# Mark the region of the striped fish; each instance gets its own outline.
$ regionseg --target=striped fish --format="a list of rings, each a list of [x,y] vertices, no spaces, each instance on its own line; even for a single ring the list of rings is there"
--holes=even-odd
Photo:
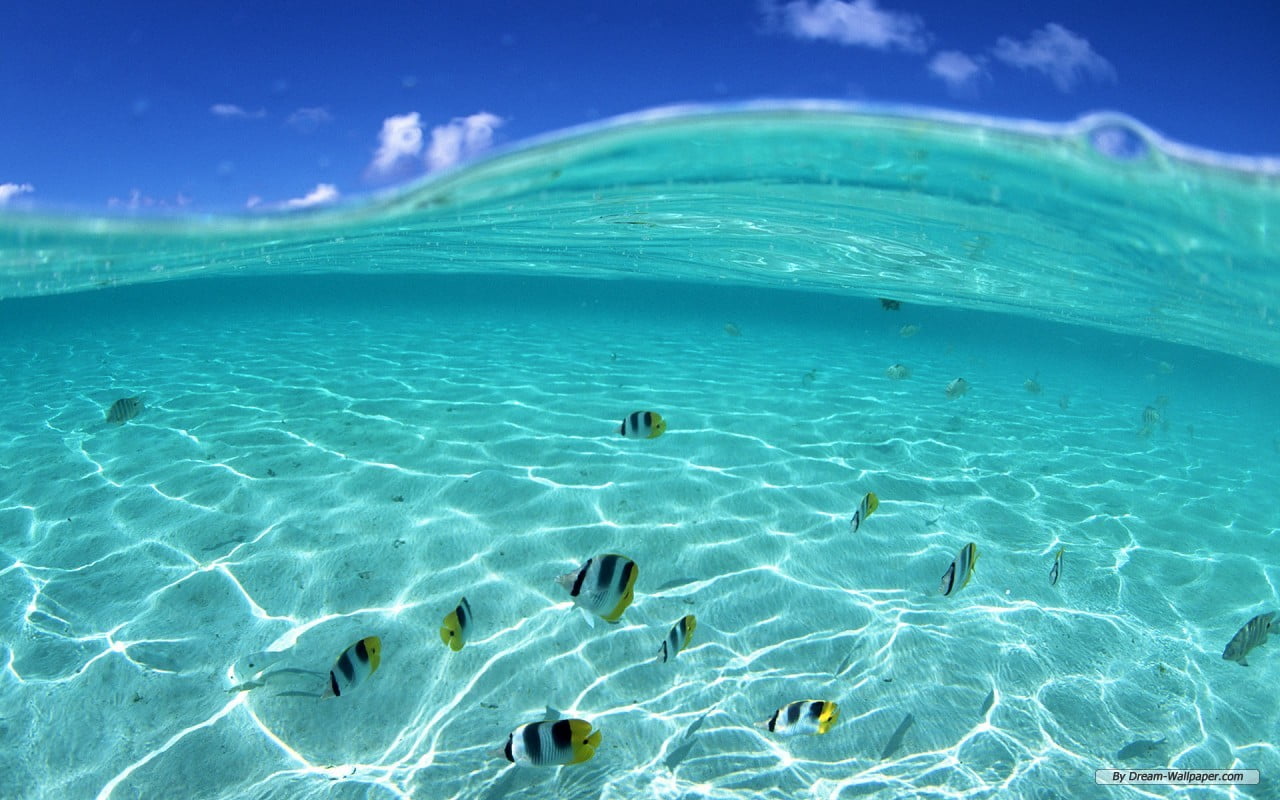
[[[674,658],[681,651],[689,646],[696,626],[696,617],[692,615],[686,615],[679,620],[669,632],[659,648],[658,655],[658,661],[664,663]]]
[[[811,700],[795,701],[780,708],[767,720],[756,725],[778,735],[787,736],[802,734],[826,734],[838,720],[839,712],[837,704],[829,701]]]
[[[580,719],[561,719],[535,722],[522,725],[510,733],[504,748],[496,753],[513,763],[540,766],[556,766],[582,763],[591,759],[602,738],[600,731],[593,731],[590,723]]]
[[[1050,582],[1051,586],[1055,586],[1061,576],[1061,572],[1063,563],[1064,548],[1060,548],[1056,554],[1049,574]]]
[[[972,576],[978,555],[976,544],[971,542],[963,547],[942,578],[939,591],[945,596],[949,596],[966,585]]]
[[[575,604],[610,623],[616,623],[634,598],[634,588],[638,573],[638,566],[629,558],[615,554],[605,554],[587,560],[578,570],[559,576],[557,583],[569,590]]]
[[[856,533],[864,520],[878,508],[878,497],[873,493],[869,492],[863,498],[851,521],[851,532]]]
[[[1254,617],[1250,620],[1235,634],[1226,647],[1222,656],[1224,660],[1235,661],[1243,666],[1248,666],[1246,656],[1254,648],[1263,644],[1267,641],[1269,631],[1277,625],[1274,620],[1275,612],[1268,612]]]
[[[440,630],[441,640],[455,652],[460,651],[466,643],[467,635],[472,619],[471,609],[466,598],[462,597],[456,608],[445,616]]]
[[[106,422],[114,424],[121,424],[137,416],[145,408],[141,396],[131,397],[118,399],[111,405],[106,413]]]
[[[342,652],[329,674],[329,684],[324,694],[325,697],[340,696],[354,688],[378,669],[380,662],[381,643],[379,637],[371,636],[360,640]]]
[[[621,435],[628,438],[645,438],[649,439],[656,438],[664,433],[667,427],[667,423],[657,412],[645,411],[636,411],[624,418],[619,429]]]

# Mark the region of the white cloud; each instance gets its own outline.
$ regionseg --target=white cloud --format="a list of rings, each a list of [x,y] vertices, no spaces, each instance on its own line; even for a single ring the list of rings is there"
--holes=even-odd
[[[431,141],[426,158],[429,169],[436,170],[451,166],[463,158],[469,157],[491,146],[495,129],[503,124],[503,119],[489,112],[480,112],[466,117],[455,118],[450,123],[433,127],[431,135]]]
[[[233,104],[219,103],[211,106],[209,110],[213,115],[225,118],[246,118],[255,119],[265,117],[266,112],[263,108],[252,112],[248,111],[237,105]]]
[[[317,185],[310,193],[303,197],[291,199],[283,203],[282,207],[288,209],[294,209],[310,207],[334,202],[339,198],[340,194],[335,185],[322,183]]]
[[[325,107],[303,107],[296,110],[285,120],[290,126],[303,133],[312,133],[323,124],[332,121],[333,117]]]
[[[928,69],[931,75],[944,81],[954,93],[970,93],[975,92],[978,82],[987,75],[986,60],[983,56],[973,57],[959,51],[945,50],[935,54],[928,63]]]
[[[0,206],[6,205],[11,199],[22,194],[34,192],[35,190],[33,185],[29,183],[18,184],[9,182],[0,184]]]
[[[144,194],[140,189],[132,188],[127,199],[115,196],[108,198],[107,203],[108,208],[135,211],[146,209],[163,209],[184,208],[193,204],[194,200],[190,195],[180,192],[172,199],[157,198]]]
[[[1034,31],[1026,42],[1022,42],[1006,37],[1001,37],[992,51],[995,57],[1008,64],[1024,69],[1034,69],[1046,74],[1060,91],[1069,92],[1086,76],[1099,80],[1116,80],[1115,69],[1107,60],[1094,51],[1088,41],[1056,23],[1049,23],[1044,28]]]
[[[928,45],[928,35],[923,22],[917,15],[879,9],[874,0],[818,0],[812,3],[807,0],[793,0],[781,8],[783,26],[790,34],[801,39],[831,40],[842,44],[860,46],[883,50],[895,48],[910,52],[924,52]]]
[[[421,153],[423,145],[423,130],[420,116],[417,111],[408,114],[389,117],[384,120],[379,136],[379,146],[368,169],[374,176],[385,176],[389,174],[407,158],[415,158]]]

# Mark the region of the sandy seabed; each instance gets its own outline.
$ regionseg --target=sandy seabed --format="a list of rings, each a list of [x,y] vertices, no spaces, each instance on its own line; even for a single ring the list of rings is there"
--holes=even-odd
[[[531,798],[1174,797],[1174,787],[1095,788],[1093,770],[1111,766],[1261,769],[1260,786],[1208,788],[1177,796],[1276,798],[1280,769],[1276,642],[1252,652],[1248,669],[1221,659],[1224,644],[1252,615],[1276,608],[1277,560],[1276,371],[1194,350],[1067,328],[920,309],[885,312],[873,300],[823,301],[808,315],[799,296],[744,295],[661,311],[617,301],[647,285],[607,284],[544,303],[529,294],[364,304],[214,300],[198,309],[60,316],[58,299],[13,304],[0,350],[0,627],[2,634],[0,796],[8,798]],[[547,707],[592,721],[604,740],[592,761],[565,769],[514,767],[491,755],[516,725],[544,718]],[[617,625],[590,621],[554,580],[591,556],[624,553],[640,566],[635,602]],[[842,720],[827,736],[779,739],[753,725],[800,698],[838,701]],[[341,699],[312,699],[341,650],[370,634],[382,638],[382,668]],[[443,617],[465,594],[476,615],[470,642],[456,655],[436,635]],[[971,583],[949,598],[937,592],[943,571],[970,540],[981,554]],[[671,427],[660,439],[635,441],[616,434],[622,416],[646,408],[661,412]],[[666,665],[654,657],[672,623],[692,612],[699,620],[692,646]],[[123,426],[102,419],[113,399],[141,394],[146,409]],[[854,535],[848,521],[867,490],[882,504]],[[1057,549],[1066,548],[1061,582],[1048,585]],[[971,391],[949,399],[943,387],[962,375]],[[1146,740],[1134,761],[1117,761],[1121,748]],[[897,381],[884,373],[895,362],[911,370]]]

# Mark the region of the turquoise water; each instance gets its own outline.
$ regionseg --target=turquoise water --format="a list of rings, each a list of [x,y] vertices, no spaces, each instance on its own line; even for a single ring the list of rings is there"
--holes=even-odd
[[[3,629],[0,797],[425,798],[1277,797],[1276,642],[1252,651],[1247,669],[1220,657],[1238,627],[1277,605],[1280,451],[1275,172],[1178,149],[1125,120],[1134,152],[1120,160],[1097,150],[1098,119],[1060,128],[797,110],[656,118],[544,141],[389,196],[311,216],[201,220],[0,218],[0,375],[0,625]],[[516,726],[544,718],[547,706],[594,723],[604,740],[591,762],[557,769],[512,766],[490,754]],[[554,578],[608,551],[631,556],[641,568],[634,602],[617,626],[587,620]],[[1260,785],[1196,789],[1095,787],[1094,769],[1163,766],[1260,769]],[[309,698],[344,647],[369,634],[382,638],[383,664],[342,698]],[[826,736],[776,738],[754,724],[801,698],[837,701],[842,719]],[[469,644],[452,654],[435,632],[463,594],[477,617]],[[981,554],[971,583],[949,598],[937,593],[942,573],[968,541]],[[651,407],[670,423],[662,438],[637,441],[615,435],[624,414]],[[692,646],[667,665],[653,663],[662,636],[686,613],[699,619]],[[139,394],[146,408],[123,426],[103,422],[107,406]],[[848,520],[867,490],[882,503],[854,535]],[[250,689],[249,659],[285,670]],[[1060,582],[1047,578],[1057,549],[1066,548]],[[954,399],[944,389],[959,376],[972,388]]]

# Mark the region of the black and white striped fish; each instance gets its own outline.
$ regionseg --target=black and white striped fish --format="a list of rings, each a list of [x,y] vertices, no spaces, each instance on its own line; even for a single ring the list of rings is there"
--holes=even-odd
[[[692,615],[685,615],[675,624],[664,639],[658,651],[658,662],[667,662],[674,658],[678,653],[689,646],[696,626],[696,617]]]
[[[837,704],[829,701],[811,700],[795,701],[780,708],[768,719],[756,725],[778,735],[787,736],[802,734],[825,734],[838,721],[839,711]]]
[[[851,531],[855,534],[859,529],[861,524],[872,513],[878,508],[878,498],[875,493],[869,492],[863,498],[851,521]]]
[[[939,591],[945,596],[949,596],[966,585],[972,576],[978,555],[976,544],[971,542],[963,547],[942,578]]]
[[[141,396],[131,397],[118,399],[111,405],[106,413],[106,422],[114,424],[121,424],[136,417],[145,407]]]
[[[1254,648],[1263,644],[1267,641],[1269,631],[1277,625],[1274,619],[1275,612],[1268,612],[1254,617],[1250,620],[1235,634],[1226,647],[1222,656],[1224,660],[1235,661],[1243,666],[1248,666],[1246,656]]]
[[[634,588],[638,573],[638,566],[629,558],[615,554],[605,554],[587,560],[578,570],[557,577],[557,582],[569,591],[576,605],[610,623],[616,623],[634,598]]]
[[[340,655],[329,673],[329,683],[324,693],[325,697],[341,696],[358,685],[375,672],[380,664],[381,643],[379,637],[372,636],[361,639],[347,649]]]
[[[619,431],[622,436],[629,438],[644,438],[651,439],[656,438],[664,433],[667,427],[667,423],[657,412],[647,411],[636,411],[628,415],[622,422]]]
[[[561,719],[535,722],[522,725],[509,734],[505,747],[495,753],[513,763],[537,766],[555,766],[581,763],[591,759],[602,738],[600,731],[593,731],[590,723],[580,719]]]

